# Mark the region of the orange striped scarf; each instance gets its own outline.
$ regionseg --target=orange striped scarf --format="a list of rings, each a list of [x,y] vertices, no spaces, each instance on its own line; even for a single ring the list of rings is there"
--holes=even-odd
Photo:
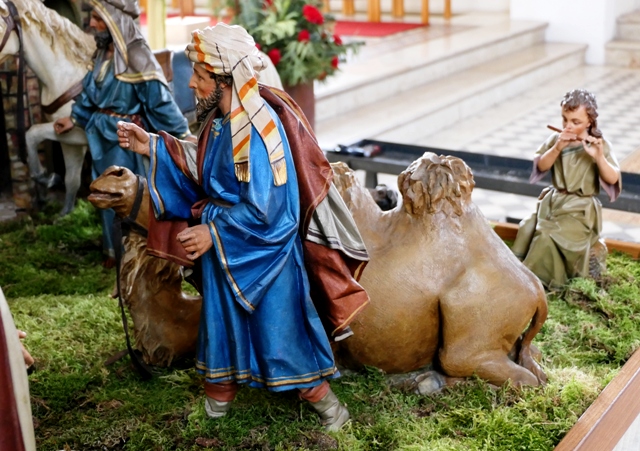
[[[251,125],[259,132],[266,147],[276,186],[286,184],[287,174],[282,139],[275,123],[258,91],[257,73],[265,68],[266,64],[255,45],[253,38],[241,26],[230,26],[224,23],[219,23],[213,27],[208,27],[203,30],[195,30],[192,34],[192,42],[187,46],[186,53],[190,60],[196,63],[203,63],[208,71],[218,74],[231,75],[233,79],[231,110],[230,116],[235,173],[238,180],[242,182],[250,182]]]

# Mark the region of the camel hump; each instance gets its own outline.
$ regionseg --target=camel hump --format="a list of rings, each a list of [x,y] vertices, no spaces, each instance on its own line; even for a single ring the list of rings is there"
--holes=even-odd
[[[403,202],[406,212],[413,215],[432,214],[442,211],[447,215],[462,215],[464,206],[470,202],[471,194],[475,184],[471,170],[464,161],[456,157],[448,156],[438,156],[431,152],[426,152],[399,175],[398,186],[403,198]]]

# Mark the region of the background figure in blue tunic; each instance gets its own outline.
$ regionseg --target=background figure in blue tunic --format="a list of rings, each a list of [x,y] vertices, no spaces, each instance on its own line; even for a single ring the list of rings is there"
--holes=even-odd
[[[180,138],[185,138],[189,133],[188,124],[171,95],[164,74],[134,20],[139,15],[138,2],[127,0],[89,0],[93,7],[90,23],[90,30],[95,36],[97,46],[93,69],[87,73],[83,81],[83,91],[76,99],[71,116],[57,121],[55,127],[57,133],[65,133],[76,125],[85,129],[93,162],[92,175],[95,180],[110,165],[124,166],[138,174],[144,174],[146,170],[142,156],[124,150],[117,144],[117,121],[128,121],[133,122],[150,131],[164,130]],[[114,256],[111,228],[115,215],[113,210],[102,210],[102,217],[104,250],[110,257]]]
[[[350,415],[331,390],[327,380],[338,375],[327,336],[311,299],[298,228],[300,219],[298,183],[290,149],[282,123],[272,109],[259,95],[255,73],[264,66],[253,40],[242,27],[220,24],[193,33],[193,42],[187,49],[188,56],[196,62],[190,83],[198,99],[198,115],[203,123],[196,146],[163,133],[150,135],[131,123],[120,123],[118,133],[123,147],[151,157],[148,182],[157,219],[191,218],[193,204],[206,196],[200,222],[177,235],[190,260],[201,258],[203,273],[203,302],[196,367],[205,376],[206,412],[213,418],[225,415],[241,383],[276,391],[296,389],[318,412],[328,430],[338,430]]]

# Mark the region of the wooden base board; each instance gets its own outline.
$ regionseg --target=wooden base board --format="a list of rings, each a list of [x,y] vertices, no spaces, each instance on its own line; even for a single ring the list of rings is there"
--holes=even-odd
[[[619,373],[607,386],[591,406],[587,410],[555,449],[555,451],[612,451],[640,413],[640,351],[636,351]],[[640,243],[634,243],[615,240],[605,239],[608,250],[615,250],[626,253],[638,260],[640,254]],[[519,228],[518,224],[491,222],[495,232],[504,240],[514,241]]]
[[[635,259],[640,258],[640,243],[627,242],[613,239],[605,239],[605,243],[609,251],[614,250],[628,254]],[[511,241],[515,240],[519,227],[517,224],[494,222],[490,222],[494,229],[494,230],[502,239]]]
[[[556,448],[555,451],[612,451],[620,441],[640,413],[640,351],[636,351],[614,379],[609,383],[595,401],[579,419]]]

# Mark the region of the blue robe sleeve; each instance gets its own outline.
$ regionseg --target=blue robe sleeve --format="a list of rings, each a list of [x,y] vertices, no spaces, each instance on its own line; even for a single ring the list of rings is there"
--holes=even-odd
[[[87,77],[92,77],[94,72],[89,71],[83,80],[83,91],[75,98],[75,102],[72,107],[71,117],[73,122],[80,127],[85,128],[91,117],[97,109],[97,107],[88,97],[84,88],[86,87]]]
[[[156,80],[152,80],[135,84],[136,93],[144,110],[144,115],[149,124],[151,131],[158,131],[163,130],[170,134],[179,138],[183,138],[189,134],[188,124],[186,119],[175,102],[168,88],[163,84]]]
[[[162,137],[150,133],[150,163],[148,175],[149,189],[156,219],[160,220],[171,219],[191,219],[191,206],[201,198],[199,186],[179,168],[169,154],[166,143]]]
[[[291,268],[291,258],[295,259],[298,234],[299,211],[298,190],[293,163],[282,125],[277,121],[283,141],[288,175],[288,183],[276,187],[264,142],[254,128],[252,131],[250,155],[250,183],[240,183],[240,201],[229,208],[212,204],[207,215],[215,250],[236,300],[246,311],[251,312],[257,307],[263,295],[277,277],[292,277],[291,286],[299,280],[295,273],[287,274],[285,267]],[[225,189],[214,171],[209,178],[214,191],[220,192]]]

